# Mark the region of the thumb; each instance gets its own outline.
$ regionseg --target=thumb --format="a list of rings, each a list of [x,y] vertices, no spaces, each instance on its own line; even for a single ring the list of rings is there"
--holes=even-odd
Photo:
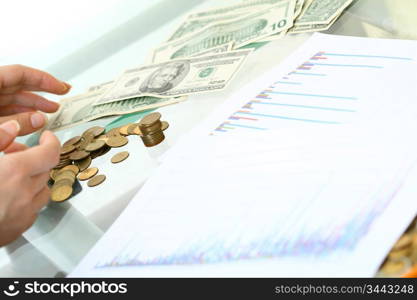
[[[20,127],[19,123],[15,120],[11,120],[0,124],[0,151],[2,151],[5,149],[12,143],[19,133],[20,129]]]

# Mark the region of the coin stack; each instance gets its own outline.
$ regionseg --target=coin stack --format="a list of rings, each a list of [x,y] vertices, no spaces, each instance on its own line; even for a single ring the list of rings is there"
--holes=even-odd
[[[51,189],[51,200],[55,202],[61,202],[67,199],[72,195],[73,191],[73,185],[75,182],[75,178],[79,171],[78,167],[74,165],[68,165],[60,170],[55,169],[51,171],[50,176],[54,183]]]
[[[151,147],[157,145],[162,142],[165,138],[163,131],[167,129],[169,125],[168,123],[164,121],[160,122],[161,114],[157,112],[146,115],[138,124],[139,134],[143,142],[146,147]]]
[[[71,152],[75,150],[75,147],[72,145],[65,145],[61,147],[61,149],[60,160],[58,164],[55,168],[56,169],[61,169],[71,164],[71,161],[69,157]]]
[[[381,267],[378,273],[378,276],[385,277],[396,277],[400,276],[408,271],[412,266],[417,264],[417,217],[409,227],[406,231],[398,240],[392,248],[389,253]]]

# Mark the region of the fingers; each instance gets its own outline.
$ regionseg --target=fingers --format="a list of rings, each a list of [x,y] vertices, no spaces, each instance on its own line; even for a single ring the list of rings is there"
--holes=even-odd
[[[27,112],[35,112],[35,110],[31,108],[23,106],[12,104],[4,106],[0,106],[0,116],[8,116],[20,113]],[[1,99],[0,102],[1,104]]]
[[[16,152],[23,151],[29,148],[29,147],[23,144],[15,142],[12,142],[5,150],[4,148],[4,153],[7,154]]]
[[[55,102],[47,100],[47,99],[39,95],[33,93],[27,92],[19,92],[14,94],[0,95],[0,104],[5,106],[15,104],[19,107],[25,107],[29,108],[33,110],[37,110],[42,111],[48,113],[52,113],[57,111],[59,107],[59,104]],[[1,110],[3,111],[5,107],[2,107]]]
[[[0,124],[0,151],[1,151],[5,150],[8,146],[12,144],[14,140],[17,136],[20,130],[20,126],[18,122],[14,120],[12,120],[7,122]]]
[[[45,131],[42,135],[40,139],[40,145],[30,148],[26,150],[9,154],[4,156],[4,160],[5,159],[9,160],[8,164],[14,166],[18,168],[29,176],[33,176],[39,174],[47,172],[51,169],[58,164],[59,160],[61,146],[59,141],[51,131]]]
[[[46,186],[32,199],[33,209],[34,211],[39,212],[42,208],[48,204],[50,196],[50,191],[48,187]]]
[[[49,172],[50,171],[46,172],[33,176],[32,177],[31,191],[33,192],[33,195],[35,195],[39,193],[43,188],[47,187],[47,183],[50,177]]]
[[[19,123],[20,127],[19,135],[25,135],[36,131],[44,127],[47,121],[47,119],[45,115],[41,113],[37,112],[27,112],[25,113],[21,113],[9,116],[0,117],[0,124],[6,121],[12,120],[16,120]]]
[[[61,95],[66,93],[70,90],[71,86],[58,80],[48,73],[35,69],[20,65],[11,65],[0,67],[0,94],[11,94],[20,91],[42,91]]]

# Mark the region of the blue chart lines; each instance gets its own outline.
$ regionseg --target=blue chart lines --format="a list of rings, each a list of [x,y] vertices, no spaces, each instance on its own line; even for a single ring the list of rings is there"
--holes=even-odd
[[[173,248],[159,248],[152,244],[152,240],[138,248],[136,236],[126,243],[118,253],[105,258],[95,265],[95,268],[142,266],[190,265],[220,263],[246,260],[291,257],[312,257],[316,259],[330,257],[334,252],[342,253],[353,251],[359,240],[365,236],[373,222],[384,210],[393,198],[401,186],[401,180],[393,180],[382,186],[376,185],[369,189],[369,205],[358,209],[358,203],[354,201],[346,209],[355,211],[355,216],[351,217],[344,212],[340,212],[340,216],[331,218],[326,217],[320,222],[315,214],[306,214],[304,209],[294,210],[284,218],[277,218],[268,223],[267,231],[263,226],[257,227],[251,222],[242,222],[240,234],[236,234],[235,227],[219,230],[213,228],[202,234],[194,234],[180,243],[175,241]],[[326,185],[317,188],[313,195],[319,196],[324,192]],[[311,203],[303,202],[298,205],[313,205],[315,196]],[[296,226],[302,218],[305,222],[303,226]],[[253,221],[253,217],[248,210],[248,216]],[[168,238],[162,234],[161,240]],[[313,227],[305,224],[317,224]],[[253,234],[254,228],[257,234]],[[279,215],[279,211],[275,212]]]
[[[277,94],[288,95],[301,96],[310,97],[329,98],[337,99],[350,100],[357,100],[357,98],[353,97],[338,96],[332,95],[311,94],[305,93],[300,93],[286,92],[270,90],[265,90],[264,93],[268,94]]]
[[[365,54],[353,54],[339,53],[319,52],[315,57],[315,58],[319,57],[330,56],[351,57],[368,58],[378,58],[392,60],[397,60],[412,61],[413,59],[409,57],[388,56],[371,55]]]
[[[412,59],[408,57],[366,54],[362,53],[341,53],[320,51],[309,57],[301,64],[284,76],[269,84],[235,111],[215,129],[213,133],[218,132],[224,133],[232,130],[269,129],[279,128],[289,122],[327,124],[340,124],[349,122],[355,118],[356,113],[360,111],[361,101],[361,95],[351,87],[355,85],[355,79],[359,85],[361,77],[368,76],[379,76],[384,73],[387,65],[394,63],[406,63]],[[349,77],[349,84],[345,81]]]

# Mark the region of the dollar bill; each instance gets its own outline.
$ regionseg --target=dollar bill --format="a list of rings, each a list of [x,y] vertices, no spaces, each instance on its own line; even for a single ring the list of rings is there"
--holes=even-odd
[[[205,51],[199,53],[192,56],[190,57],[202,56],[216,54],[226,52],[233,50],[233,42],[230,42],[230,43],[218,46],[218,47],[211,48]],[[152,64],[152,60],[150,57],[147,61],[147,64]]]
[[[329,24],[336,16],[340,15],[343,10],[349,6],[352,2],[352,0],[308,0],[307,8],[303,11],[301,16],[296,20],[295,25],[321,24]]]
[[[287,34],[287,30],[281,32],[280,33],[268,36],[256,41],[257,42],[267,42],[277,40],[282,38]]]
[[[251,43],[262,38],[285,30],[293,26],[293,18],[295,1],[285,0],[267,8],[244,17],[227,22],[213,24],[183,38],[160,46],[154,50],[152,61],[155,62],[167,61],[172,59],[191,56],[207,50],[233,41],[235,49]]]
[[[184,101],[187,97],[167,98],[160,98],[145,96],[111,103],[98,106],[93,106],[94,102],[102,95],[102,92],[94,91],[64,99],[60,103],[60,108],[58,112],[51,116],[46,129],[54,131],[72,127],[92,120],[107,116],[118,115],[141,111]]]
[[[300,15],[303,9],[305,2],[305,0],[296,0],[294,15],[294,19],[297,19]]]
[[[126,70],[104,94],[100,98],[94,105],[99,105],[129,98],[144,96],[169,97],[174,97],[202,92],[212,91],[224,89],[252,50],[238,50],[206,56],[175,60]]]
[[[202,11],[194,13],[189,15],[188,19],[197,18],[201,18],[214,17],[227,14],[234,13],[241,11],[254,11],[265,7],[269,5],[273,5],[284,0],[250,0],[248,1],[243,1],[233,5],[230,5]]]
[[[214,54],[226,52],[234,50],[233,49],[233,42],[230,42],[230,43],[218,46],[218,47],[211,48],[203,52],[201,52],[194,56],[202,56]]]
[[[240,12],[224,15],[218,15],[210,17],[200,18],[195,18],[187,17],[175,31],[167,41],[168,42],[176,40],[182,38],[207,26],[216,23],[228,21],[234,19],[240,18],[251,13],[247,11],[240,11]]]
[[[329,29],[335,22],[339,17],[339,15],[338,15],[328,24],[316,24],[294,25],[290,30],[289,28],[288,34],[296,34],[310,32],[324,31]]]
[[[293,27],[289,29],[263,38],[259,40],[256,41],[259,42],[267,42],[277,40],[282,38],[288,33],[286,32],[290,30],[295,27]],[[296,2],[294,10],[294,14],[293,18],[296,19],[301,13],[304,6],[305,0],[296,0]]]

